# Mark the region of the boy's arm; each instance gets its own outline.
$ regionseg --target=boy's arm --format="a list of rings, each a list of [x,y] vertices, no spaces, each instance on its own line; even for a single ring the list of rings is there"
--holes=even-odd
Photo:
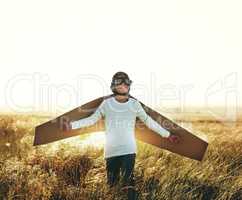
[[[104,116],[104,101],[103,101],[92,115],[86,118],[81,119],[76,121],[71,121],[70,124],[71,129],[78,129],[80,128],[89,126],[94,124],[100,119],[101,119],[102,116]]]
[[[171,134],[170,132],[165,129],[159,124],[148,115],[147,114],[143,108],[140,102],[137,101],[138,105],[137,116],[142,121],[151,129],[159,134],[163,137],[167,137],[168,138]]]

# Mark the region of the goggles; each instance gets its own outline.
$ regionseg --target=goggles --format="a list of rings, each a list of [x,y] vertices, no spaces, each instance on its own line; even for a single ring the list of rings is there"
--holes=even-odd
[[[129,86],[130,86],[132,82],[133,81],[127,78],[116,78],[118,79],[114,79],[112,83],[112,85],[116,86],[121,84],[124,83]]]

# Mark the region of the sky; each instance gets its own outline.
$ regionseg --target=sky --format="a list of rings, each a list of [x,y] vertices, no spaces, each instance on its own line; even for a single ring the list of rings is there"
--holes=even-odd
[[[133,82],[130,93],[148,105],[155,107],[167,107],[171,106],[182,107],[196,106],[211,107],[221,106],[227,109],[241,107],[242,97],[242,27],[241,23],[242,15],[242,1],[225,1],[219,0],[199,1],[194,0],[146,1],[114,1],[97,1],[92,0],[86,1],[28,1],[0,1],[0,8],[0,108],[20,112],[44,111],[49,112],[65,112],[98,97],[111,93],[110,84],[113,74],[119,71],[125,71]]]

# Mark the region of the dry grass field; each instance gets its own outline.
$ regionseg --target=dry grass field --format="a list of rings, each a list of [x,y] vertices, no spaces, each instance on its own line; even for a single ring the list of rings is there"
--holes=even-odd
[[[0,199],[49,199],[53,200],[100,199],[125,199],[126,194],[120,190],[119,186],[110,191],[106,184],[106,178],[105,163],[103,157],[103,147],[101,142],[93,142],[93,145],[88,145],[83,141],[88,140],[88,136],[79,136],[45,145],[34,147],[32,146],[35,126],[50,119],[48,115],[1,113],[0,118]],[[207,139],[209,144],[206,154],[202,162],[195,161],[143,143],[138,142],[138,152],[135,167],[135,173],[136,189],[138,193],[138,199],[145,200],[149,199],[154,200],[179,200],[196,199],[207,200],[211,199],[222,200],[228,199],[235,200],[242,199],[242,122],[241,117],[235,122],[220,121],[200,113],[173,116],[176,121],[193,130],[193,132]],[[97,132],[97,139],[102,134]]]

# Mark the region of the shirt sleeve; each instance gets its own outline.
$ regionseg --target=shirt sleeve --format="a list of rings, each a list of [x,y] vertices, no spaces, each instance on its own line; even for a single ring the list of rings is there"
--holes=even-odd
[[[154,120],[146,113],[141,104],[138,100],[137,102],[138,108],[137,112],[137,116],[140,120],[144,122],[146,126],[150,128],[152,130],[156,132],[163,137],[168,137],[170,136],[170,132],[165,129],[158,123]]]
[[[93,125],[94,124],[100,119],[101,119],[102,115],[103,117],[105,113],[104,110],[104,101],[106,100],[103,100],[103,101],[95,111],[93,114],[88,117],[80,119],[80,120],[70,122],[71,128],[72,129],[77,129]]]

